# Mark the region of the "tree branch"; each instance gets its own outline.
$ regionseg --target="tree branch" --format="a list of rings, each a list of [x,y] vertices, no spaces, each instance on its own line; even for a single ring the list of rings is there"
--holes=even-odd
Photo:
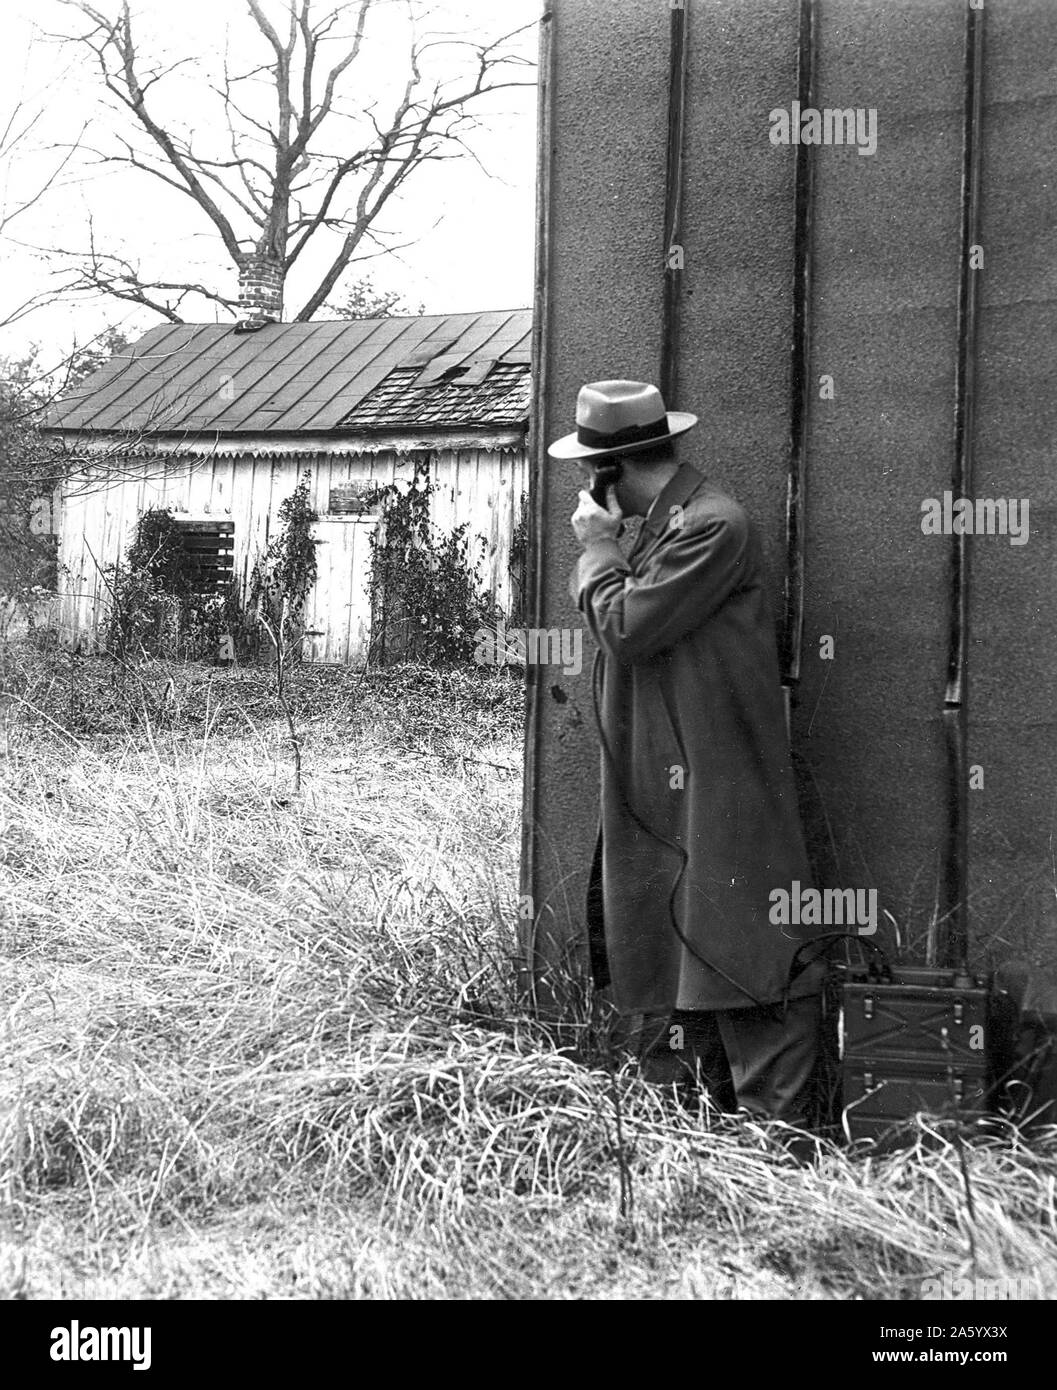
[[[177,148],[171,135],[152,117],[145,104],[146,89],[141,85],[136,68],[136,51],[132,31],[132,22],[128,0],[122,0],[120,19],[111,26],[103,15],[83,0],[62,0],[67,4],[72,4],[95,23],[106,36],[98,48],[91,41],[92,35],[84,36],[83,41],[96,53],[107,89],[129,109],[184,181],[191,195],[214,224],[230,256],[238,265],[241,254],[237,239],[230,223]],[[119,61],[122,76],[119,80],[107,67],[106,54],[112,48]],[[165,74],[159,73],[148,82],[148,87],[174,69],[170,68]]]

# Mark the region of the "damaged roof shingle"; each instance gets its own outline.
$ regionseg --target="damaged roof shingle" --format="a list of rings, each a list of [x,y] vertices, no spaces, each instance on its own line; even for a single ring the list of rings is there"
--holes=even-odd
[[[483,381],[467,384],[456,376],[444,377],[428,385],[417,385],[421,373],[415,368],[394,370],[340,422],[341,426],[355,429],[397,428],[401,427],[440,428],[448,426],[495,426],[521,424],[528,418],[530,379],[528,365],[497,363]]]

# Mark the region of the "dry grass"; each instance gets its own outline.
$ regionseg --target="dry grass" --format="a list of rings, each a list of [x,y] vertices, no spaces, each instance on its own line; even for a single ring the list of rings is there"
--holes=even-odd
[[[520,694],[504,672],[473,680],[411,671],[367,679],[313,669],[298,676],[298,716],[305,733],[304,792],[290,795],[279,721],[264,676],[155,668],[117,680],[100,664],[6,655],[8,753],[0,781],[3,1045],[0,1178],[4,1207],[0,1294],[33,1297],[642,1297],[917,1298],[924,1276],[1028,1277],[1040,1297],[1057,1294],[1057,1143],[979,1142],[968,1153],[975,1219],[971,1219],[957,1153],[948,1143],[869,1160],[827,1149],[814,1166],[799,1168],[764,1127],[716,1123],[619,1073],[635,1222],[620,1221],[611,1078],[564,1056],[517,1006],[511,982],[520,779]]]

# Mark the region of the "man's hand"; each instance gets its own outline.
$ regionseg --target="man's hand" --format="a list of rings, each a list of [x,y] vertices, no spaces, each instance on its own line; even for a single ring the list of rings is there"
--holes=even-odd
[[[615,539],[619,533],[623,514],[616,500],[613,488],[609,486],[606,493],[607,505],[605,509],[598,506],[587,490],[580,491],[578,507],[570,520],[577,540],[584,545],[602,539]]]

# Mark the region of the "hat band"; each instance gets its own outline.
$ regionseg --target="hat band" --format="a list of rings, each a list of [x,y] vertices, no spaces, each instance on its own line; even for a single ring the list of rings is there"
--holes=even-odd
[[[670,433],[666,414],[656,421],[643,425],[631,425],[619,430],[608,433],[596,430],[588,426],[577,424],[577,441],[585,447],[596,448],[614,448],[624,445],[636,444],[654,438],[667,437]]]

